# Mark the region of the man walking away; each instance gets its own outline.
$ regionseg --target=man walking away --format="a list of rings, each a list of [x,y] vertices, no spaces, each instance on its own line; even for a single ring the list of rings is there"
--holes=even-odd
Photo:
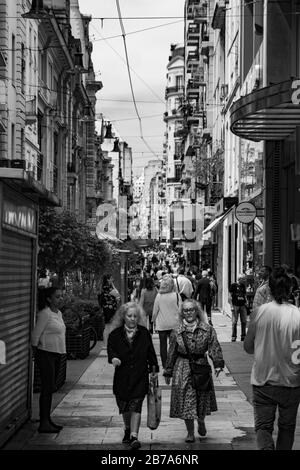
[[[262,266],[259,272],[259,276],[261,280],[261,282],[256,291],[254,297],[252,307],[252,311],[250,315],[250,320],[252,320],[255,316],[259,307],[264,304],[272,301],[273,300],[270,289],[269,284],[269,278],[272,271],[271,267],[264,265],[266,266]]]
[[[229,290],[229,303],[231,304],[232,318],[232,342],[236,341],[237,335],[237,325],[239,316],[240,314],[241,328],[241,341],[243,341],[246,335],[247,313],[246,302],[247,304],[246,289],[244,282],[244,274],[239,274],[238,278],[238,282],[231,284]]]
[[[293,445],[297,414],[300,398],[300,312],[298,308],[288,302],[292,281],[282,268],[276,268],[270,277],[269,282],[271,293],[274,299],[272,302],[260,306],[254,319],[250,323],[244,343],[244,348],[247,353],[254,354],[254,361],[251,376],[251,382],[253,389],[253,401],[255,428],[258,450],[274,450],[274,444],[272,436],[276,412],[278,409],[278,433],[276,445],[276,450],[291,450]]]
[[[210,281],[208,277],[208,271],[203,269],[202,273],[202,277],[198,282],[196,290],[194,296],[195,299],[199,301],[203,310],[205,310],[209,321],[209,324],[212,325],[211,314],[212,297],[211,296],[211,288]]]
[[[175,277],[175,281],[177,285],[177,289],[181,297],[182,301],[186,300],[191,298],[193,293],[193,286],[191,282],[184,274],[185,270],[182,266],[178,271],[178,275],[176,279]]]

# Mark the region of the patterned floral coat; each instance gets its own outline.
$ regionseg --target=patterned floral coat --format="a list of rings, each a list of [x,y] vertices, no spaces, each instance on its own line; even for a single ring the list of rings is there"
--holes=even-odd
[[[172,377],[171,400],[170,407],[170,417],[185,419],[193,419],[211,414],[212,411],[217,411],[217,406],[214,388],[212,385],[212,390],[198,392],[191,386],[191,374],[188,358],[181,357],[179,354],[187,354],[182,335],[186,328],[182,323],[177,329],[172,331],[170,338],[170,342],[166,366],[164,374],[166,376]],[[195,361],[201,364],[208,364],[207,352],[215,368],[224,367],[224,362],[221,348],[214,328],[208,324],[199,321],[194,332],[186,332],[186,337],[190,352],[196,354],[205,354],[205,358],[200,358]]]

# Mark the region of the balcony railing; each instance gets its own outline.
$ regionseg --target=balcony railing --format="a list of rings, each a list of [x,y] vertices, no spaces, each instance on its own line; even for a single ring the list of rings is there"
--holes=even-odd
[[[194,64],[199,62],[199,53],[196,51],[189,51],[187,57],[187,65],[191,64],[192,63]]]
[[[184,90],[184,86],[182,85],[183,86],[179,86],[167,87],[166,89],[166,93],[165,91],[166,99],[168,95],[172,93],[182,93]]]
[[[201,46],[200,54],[203,55],[208,55],[210,46],[211,47],[213,47],[213,43],[210,39],[208,35],[205,35],[202,41]]]
[[[184,138],[187,134],[188,133],[188,129],[184,127],[185,128],[182,128],[175,130],[174,135],[175,138],[178,137]]]
[[[200,30],[200,28],[198,24],[190,23],[188,27],[187,34],[187,46],[197,46],[199,42]]]
[[[52,166],[50,170],[50,182],[49,180],[50,186],[50,191],[51,191],[57,194],[58,190],[58,170],[57,166],[53,163],[52,162]]]
[[[207,5],[195,5],[193,8],[193,18],[195,23],[202,23],[206,21],[207,19]]]
[[[76,162],[74,161],[70,161],[72,162],[68,162],[67,165],[67,169],[68,173],[76,173]]]
[[[42,181],[43,171],[43,161],[44,159],[43,154],[38,154],[37,159],[37,179],[38,181]]]
[[[36,97],[35,97],[30,100],[26,100],[25,106],[26,124],[31,124],[36,122],[37,120],[37,102]]]
[[[50,93],[51,93],[48,87],[44,81],[40,78],[38,80],[39,87],[38,92],[39,90],[39,95],[46,104],[49,104],[50,100]]]

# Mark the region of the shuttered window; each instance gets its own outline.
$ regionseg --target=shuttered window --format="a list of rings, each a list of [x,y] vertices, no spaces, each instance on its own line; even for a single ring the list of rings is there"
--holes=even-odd
[[[29,347],[31,323],[32,268],[33,242],[31,238],[23,236],[11,231],[2,230],[2,242],[0,246],[0,340],[6,344],[6,364],[0,364],[0,441],[10,428],[17,426],[18,422],[28,416],[29,408],[30,378]]]

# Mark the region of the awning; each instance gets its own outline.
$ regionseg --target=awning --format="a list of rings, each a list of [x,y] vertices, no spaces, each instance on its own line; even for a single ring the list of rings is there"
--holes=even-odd
[[[228,215],[235,206],[232,206],[223,214],[215,219],[203,230],[202,234],[205,235],[212,231],[213,230],[215,230],[218,226]]]
[[[217,227],[217,226],[221,221],[223,217],[221,216],[215,219],[204,229],[202,233],[205,234],[206,234],[211,231],[215,228]]]
[[[103,240],[114,242],[118,242],[122,243],[122,240],[118,239],[117,237],[105,232],[96,232],[98,239]]]
[[[300,125],[300,105],[292,103],[292,94],[300,95],[295,90],[296,80],[290,80],[258,89],[236,101],[230,108],[231,114],[231,131],[238,136],[252,141],[271,140],[283,140],[293,133],[296,127]]]
[[[16,188],[14,189],[20,190],[24,195],[29,197],[38,202],[43,202],[48,205],[57,206],[61,206],[62,204],[61,200],[57,196],[56,194],[46,189],[44,185],[39,182],[28,172],[26,170],[13,168],[4,168],[0,167],[0,179],[10,184]]]

